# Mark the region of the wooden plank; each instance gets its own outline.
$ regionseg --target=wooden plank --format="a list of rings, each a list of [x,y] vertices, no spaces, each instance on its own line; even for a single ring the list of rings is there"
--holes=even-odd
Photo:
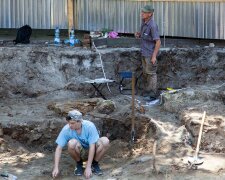
[[[77,29],[78,29],[78,14],[77,10],[78,4],[78,0],[74,0],[74,28]]]
[[[74,0],[67,0],[67,4],[68,18],[68,34],[70,37],[70,29],[73,28],[74,28]]]

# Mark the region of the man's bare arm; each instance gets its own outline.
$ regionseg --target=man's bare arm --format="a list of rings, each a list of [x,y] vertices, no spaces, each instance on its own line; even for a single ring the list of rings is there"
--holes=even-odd
[[[159,51],[161,44],[161,42],[159,38],[158,40],[156,40],[154,51],[152,57],[151,62],[154,64],[156,60],[156,57]]]
[[[159,51],[161,44],[161,42],[159,38],[158,40],[156,40],[155,46],[154,50],[153,55],[154,56],[156,57]]]
[[[59,163],[62,151],[62,147],[61,147],[58,145],[55,151],[54,166],[53,173],[52,171],[52,176],[53,178],[57,177],[57,176],[59,173]]]
[[[94,158],[95,152],[95,144],[91,144],[89,148],[88,160],[87,163],[86,168],[84,174],[86,178],[90,178],[92,174],[92,172],[91,168],[92,162]]]

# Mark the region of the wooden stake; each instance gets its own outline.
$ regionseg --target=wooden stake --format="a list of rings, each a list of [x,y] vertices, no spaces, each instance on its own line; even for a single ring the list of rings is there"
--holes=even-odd
[[[157,140],[155,140],[153,146],[153,169],[156,174],[158,174],[158,172],[156,166],[156,152],[157,144]]]
[[[74,0],[67,0],[67,4],[68,18],[68,36],[70,36],[70,31],[73,27],[74,29]]]
[[[131,131],[133,135],[132,136],[134,136],[134,133],[135,135],[134,131],[135,117],[135,79],[134,72],[132,72],[132,123],[131,121],[132,125]],[[134,137],[133,137],[132,137],[132,141],[134,141]]]
[[[201,124],[199,132],[198,140],[196,149],[195,153],[195,157],[197,160],[200,145],[201,139],[203,128],[203,126],[206,114],[206,111],[204,111],[202,118]]]

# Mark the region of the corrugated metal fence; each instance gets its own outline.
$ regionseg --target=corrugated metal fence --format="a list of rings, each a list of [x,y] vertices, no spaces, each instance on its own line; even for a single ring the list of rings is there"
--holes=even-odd
[[[60,25],[60,27],[65,28],[67,27],[67,5],[66,0],[0,0],[0,28],[17,28],[23,25],[28,24],[33,28],[38,29],[48,29],[55,28],[55,26]]]
[[[219,39],[225,39],[225,1],[204,2],[172,1],[165,1],[153,1],[151,3],[155,9],[154,18],[159,27],[161,35],[184,37],[204,38]],[[99,30],[103,28],[112,29],[119,32],[124,32],[133,33],[139,29],[140,23],[140,9],[149,2],[144,1],[116,0],[96,0],[92,1],[86,0],[77,0],[77,15],[79,20],[77,26],[78,29],[89,30]]]
[[[191,0],[192,1],[153,0],[152,4],[155,9],[155,13],[154,17],[159,27],[161,35],[170,36],[203,38],[220,39],[225,39],[225,2],[217,0],[205,2],[198,2]],[[78,30],[89,30],[94,31],[104,29],[102,28],[112,29],[119,32],[128,33],[133,33],[139,29],[140,23],[140,8],[151,1],[147,0],[94,0],[74,0],[75,21],[76,19],[75,25]],[[56,25],[63,29],[67,29],[68,20],[67,19],[67,0],[0,0],[0,28],[17,28],[25,24],[29,24],[32,28],[39,29],[54,29]]]

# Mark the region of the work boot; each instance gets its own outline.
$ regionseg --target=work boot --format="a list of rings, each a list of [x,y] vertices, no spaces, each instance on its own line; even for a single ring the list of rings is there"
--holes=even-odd
[[[96,175],[102,175],[103,173],[99,166],[98,162],[94,160],[93,159],[92,166],[92,172]]]
[[[149,97],[149,94],[150,92],[143,90],[141,94],[142,97]]]
[[[156,92],[150,91],[146,91],[146,92],[145,96],[143,96],[145,101],[153,101],[159,98],[159,94],[160,95],[158,91]]]
[[[83,163],[81,159],[78,163],[77,161],[77,165],[74,171],[74,174],[77,176],[82,176],[83,174]]]
[[[141,93],[141,97],[142,96],[145,98],[153,98],[157,99],[159,96],[159,92],[157,92],[159,91],[155,92],[152,90],[148,91],[144,91]]]

